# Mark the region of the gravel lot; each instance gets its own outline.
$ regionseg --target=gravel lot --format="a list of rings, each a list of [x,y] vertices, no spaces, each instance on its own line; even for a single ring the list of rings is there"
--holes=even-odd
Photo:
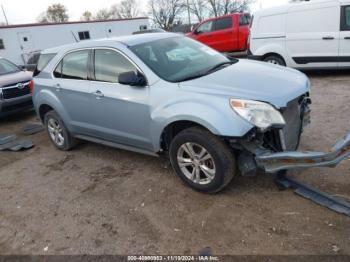
[[[159,159],[85,142],[70,152],[60,152],[51,145],[45,132],[29,137],[35,142],[36,148],[23,152],[0,152],[0,254],[196,254],[205,247],[210,247],[213,254],[350,254],[350,218],[330,211],[296,195],[291,190],[279,191],[270,176],[262,175],[253,178],[237,177],[224,192],[216,195],[207,195],[195,192],[182,184],[164,159]],[[302,136],[301,150],[326,150],[350,129],[350,71],[325,73],[308,73],[312,81],[313,121]],[[350,199],[350,159],[335,169],[316,169],[294,172],[294,176],[332,194]],[[0,121],[0,133],[16,133],[21,137],[21,129],[25,124],[38,121],[33,113],[29,112]]]

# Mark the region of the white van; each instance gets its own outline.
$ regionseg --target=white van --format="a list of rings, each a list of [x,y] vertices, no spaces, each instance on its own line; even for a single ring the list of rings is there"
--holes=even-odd
[[[301,69],[314,68],[350,68],[350,0],[309,0],[311,1],[289,3],[289,4],[274,8],[262,10],[255,13],[251,24],[250,47],[248,54],[250,59],[254,59]]]

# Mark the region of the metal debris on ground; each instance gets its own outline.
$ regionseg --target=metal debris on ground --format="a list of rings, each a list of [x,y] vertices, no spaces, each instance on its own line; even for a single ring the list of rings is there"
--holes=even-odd
[[[16,135],[2,134],[0,134],[0,145],[3,145],[10,142],[14,141],[16,139]]]
[[[34,147],[34,145],[32,141],[30,140],[15,140],[8,143],[1,145],[0,146],[0,151],[4,151],[7,150],[17,152],[21,150],[25,150]]]
[[[22,132],[26,135],[32,135],[37,133],[40,132],[44,131],[44,127],[40,124],[29,124],[25,126],[24,125]]]
[[[284,172],[280,172],[276,178],[276,182],[281,186],[285,188],[290,188],[295,189],[295,193],[312,201],[320,205],[328,208],[336,212],[350,216],[350,203],[344,200],[337,197],[332,196],[313,187],[305,184],[294,179],[286,176]]]

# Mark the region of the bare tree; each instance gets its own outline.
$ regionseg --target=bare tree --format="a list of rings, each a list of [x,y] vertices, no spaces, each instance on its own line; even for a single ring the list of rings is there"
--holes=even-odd
[[[207,16],[208,11],[207,4],[206,0],[189,0],[189,7],[190,11],[198,20],[200,22],[205,19],[208,15]]]
[[[82,21],[89,21],[93,20],[93,16],[91,12],[89,11],[85,11],[82,15],[80,19]]]
[[[124,0],[117,4],[113,5],[110,9],[110,11],[113,17],[116,18],[123,18],[121,19],[133,18],[138,17],[140,14],[139,4],[138,1],[134,0]]]
[[[111,19],[113,18],[113,14],[109,10],[105,8],[100,10],[96,13],[95,18],[97,20],[104,20]]]
[[[216,17],[232,13],[237,12],[245,11],[249,9],[249,5],[255,0],[206,0],[210,15]]]
[[[68,21],[69,17],[67,13],[67,9],[64,5],[60,4],[53,4],[47,8],[46,12],[42,13],[38,18],[39,22],[42,22],[59,23]]]
[[[149,5],[150,11],[153,17],[154,22],[160,27],[165,30],[171,30],[172,27],[179,21],[180,21],[180,16],[183,11],[185,7],[184,1],[182,0],[149,0]]]

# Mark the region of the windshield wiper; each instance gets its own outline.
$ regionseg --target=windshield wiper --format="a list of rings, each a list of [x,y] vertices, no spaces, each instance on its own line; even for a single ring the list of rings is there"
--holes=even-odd
[[[231,65],[235,63],[234,61],[225,61],[227,62],[223,62],[216,65],[211,68],[205,72],[205,75],[212,73],[219,70],[224,67]]]
[[[235,61],[226,61],[221,63],[220,63],[203,72],[197,73],[186,77],[179,80],[177,81],[179,82],[192,80],[193,79],[202,77],[212,73],[221,69],[222,68],[233,64],[237,62]]]

